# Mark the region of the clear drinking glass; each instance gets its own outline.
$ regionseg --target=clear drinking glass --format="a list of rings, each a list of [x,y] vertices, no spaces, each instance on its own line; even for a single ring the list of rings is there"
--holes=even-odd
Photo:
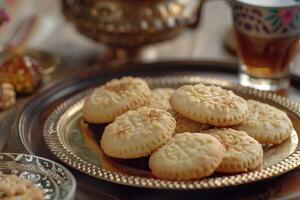
[[[233,13],[235,32],[238,49],[238,55],[240,63],[239,80],[241,85],[261,90],[277,91],[289,88],[289,69],[290,63],[296,51],[299,42],[300,34],[300,0],[232,0],[231,2]]]

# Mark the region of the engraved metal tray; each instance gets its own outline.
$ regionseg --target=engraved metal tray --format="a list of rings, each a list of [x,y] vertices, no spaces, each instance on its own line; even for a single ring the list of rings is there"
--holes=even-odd
[[[8,153],[0,153],[0,170],[5,174],[14,174],[23,179],[27,179],[32,181],[34,185],[42,189],[44,193],[44,200],[70,200],[74,199],[76,187],[76,182],[74,176],[64,167],[59,164],[47,159],[31,155],[24,154]]]
[[[235,85],[227,81],[214,79],[204,79],[198,76],[188,75],[175,75],[163,76],[155,75],[143,77],[149,84],[151,88],[162,87],[171,87],[176,88],[184,84],[194,84],[200,82],[217,85],[233,90],[236,94],[240,95],[247,99],[254,99],[271,104],[283,110],[288,114],[292,121],[294,126],[294,130],[290,139],[279,145],[275,146],[264,146],[264,153],[263,164],[260,169],[246,173],[234,174],[214,174],[210,177],[199,180],[189,181],[170,181],[158,179],[152,176],[148,168],[148,158],[127,160],[115,159],[105,156],[99,146],[99,141],[103,130],[105,126],[95,125],[90,125],[83,122],[81,114],[84,99],[93,89],[87,89],[70,97],[57,106],[47,119],[45,123],[43,132],[46,143],[53,154],[60,160],[71,167],[91,176],[108,181],[120,184],[145,188],[166,189],[201,189],[216,188],[239,185],[253,182],[275,177],[294,169],[300,165],[300,146],[298,141],[300,130],[300,108],[298,104],[284,97],[269,93],[241,87]]]

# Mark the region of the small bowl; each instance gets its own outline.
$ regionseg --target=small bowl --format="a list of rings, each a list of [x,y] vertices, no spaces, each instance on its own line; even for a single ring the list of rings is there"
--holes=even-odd
[[[75,197],[76,185],[76,181],[74,177],[71,172],[61,165],[51,160],[36,156],[32,155],[12,153],[0,153],[0,170],[5,174],[14,174],[23,179],[27,179],[32,181],[34,185],[40,188],[44,191],[44,200],[73,200]]]
[[[41,67],[40,72],[43,76],[49,75],[50,74],[56,70],[58,65],[60,64],[60,58],[48,52],[42,50],[32,49],[8,49],[0,52],[0,63],[2,62],[10,56],[13,55],[21,55],[28,56],[38,61],[39,62]]]

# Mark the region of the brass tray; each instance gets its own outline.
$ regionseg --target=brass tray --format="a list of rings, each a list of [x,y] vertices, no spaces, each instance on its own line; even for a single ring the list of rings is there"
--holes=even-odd
[[[145,188],[166,189],[198,189],[217,188],[238,185],[276,177],[293,169],[300,165],[300,146],[298,141],[300,130],[300,109],[299,105],[288,99],[274,94],[240,87],[223,80],[210,80],[201,78],[198,76],[160,76],[144,77],[149,84],[151,88],[162,87],[177,87],[184,84],[192,84],[202,82],[209,84],[219,85],[225,88],[230,89],[247,99],[256,99],[273,105],[287,112],[292,121],[294,126],[294,130],[290,139],[277,146],[264,146],[264,160],[262,168],[254,171],[238,174],[215,174],[212,176],[204,179],[192,181],[169,181],[153,178],[147,167],[147,158],[143,159],[136,159],[128,161],[110,158],[104,155],[98,144],[104,126],[93,126],[85,124],[81,121],[81,109],[83,104],[83,100],[92,90],[88,89],[69,98],[62,103],[50,114],[45,123],[43,132],[46,143],[53,154],[64,163],[82,172],[94,177],[104,180],[120,184]]]

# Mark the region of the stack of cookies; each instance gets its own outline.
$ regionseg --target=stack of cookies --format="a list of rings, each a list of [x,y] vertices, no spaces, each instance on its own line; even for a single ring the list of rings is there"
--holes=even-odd
[[[286,113],[272,106],[253,100],[246,100],[230,91],[216,86],[210,86],[199,83],[195,85],[184,85],[175,90],[171,88],[158,88],[151,91],[147,83],[141,78],[126,77],[119,79],[115,79],[96,89],[85,101],[83,108],[83,118],[90,123],[109,123],[104,130],[100,143],[102,149],[106,155],[117,158],[126,159],[139,158],[149,156],[149,167],[155,177],[171,180],[188,180],[197,179],[209,176],[215,172],[238,173],[256,169],[262,164],[263,154],[262,144],[279,144],[288,139],[293,129],[292,123]]]
[[[1,171],[0,173],[0,199],[3,200],[40,200],[44,199],[43,192],[41,189],[33,185],[31,181],[22,179],[13,174],[9,175],[4,175]]]

